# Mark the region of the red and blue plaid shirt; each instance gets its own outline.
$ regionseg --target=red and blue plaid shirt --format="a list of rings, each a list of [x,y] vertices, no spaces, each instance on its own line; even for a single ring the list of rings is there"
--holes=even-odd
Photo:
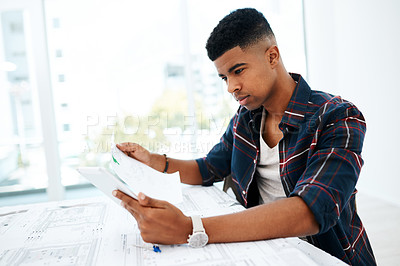
[[[318,91],[312,91],[302,77],[297,74],[291,74],[297,84],[279,127],[284,136],[279,143],[280,167],[280,174],[283,187],[287,196],[300,196],[310,208],[320,226],[320,233],[307,237],[309,242],[347,263],[354,265],[376,265],[375,259],[366,232],[356,211],[355,195],[357,191],[355,188],[363,162],[361,154],[366,127],[363,115],[353,104],[339,97]],[[227,176],[231,175],[240,202],[247,208],[258,205],[259,195],[255,173],[260,152],[260,145],[259,141],[261,120],[263,107],[252,111],[240,106],[219,143],[210,151],[206,157],[197,160],[203,179],[203,185],[211,185]]]

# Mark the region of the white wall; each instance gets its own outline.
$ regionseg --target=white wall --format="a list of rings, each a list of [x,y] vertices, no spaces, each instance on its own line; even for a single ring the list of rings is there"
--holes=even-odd
[[[367,122],[367,132],[364,144],[363,157],[365,163],[357,186],[359,190],[390,201],[400,206],[400,195],[398,191],[400,187],[400,94],[400,83],[397,77],[400,73],[400,1],[396,0],[336,0],[304,0],[305,23],[308,66],[308,80],[312,88],[327,91],[341,96],[357,105],[364,115]]]

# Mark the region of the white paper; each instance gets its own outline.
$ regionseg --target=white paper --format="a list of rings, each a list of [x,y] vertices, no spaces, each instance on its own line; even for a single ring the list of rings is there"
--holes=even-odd
[[[119,190],[132,197],[133,198],[137,199],[137,195],[130,190],[127,185],[122,182],[119,177],[112,175],[107,169],[100,167],[81,167],[76,169],[77,171],[99,189],[113,201],[119,205],[122,201],[112,195],[113,190]]]
[[[128,156],[121,151],[114,145],[111,148],[112,157],[113,156],[111,164],[114,171],[125,183],[127,183],[135,194],[141,192],[153,198],[167,201],[173,204],[177,204],[183,201],[179,172],[171,174],[166,174],[159,172],[144,164]]]

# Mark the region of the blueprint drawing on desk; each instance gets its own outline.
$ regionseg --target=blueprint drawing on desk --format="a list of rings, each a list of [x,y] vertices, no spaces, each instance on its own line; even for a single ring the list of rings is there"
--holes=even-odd
[[[284,239],[240,243],[218,244],[210,244],[203,248],[197,249],[191,248],[187,245],[160,245],[161,253],[154,252],[151,248],[151,244],[143,242],[135,220],[126,210],[117,206],[109,199],[105,197],[91,199],[66,201],[13,207],[4,207],[0,209],[0,265],[155,265],[305,265],[316,265],[312,260]],[[183,202],[176,205],[187,215],[198,214],[204,217],[242,211],[243,207],[235,200],[215,187],[188,186],[183,188]]]

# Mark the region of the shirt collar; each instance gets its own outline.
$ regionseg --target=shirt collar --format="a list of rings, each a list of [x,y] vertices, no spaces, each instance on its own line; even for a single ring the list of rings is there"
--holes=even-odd
[[[292,96],[288,105],[286,109],[280,125],[281,131],[283,128],[283,124],[286,124],[290,126],[298,128],[300,123],[303,121],[306,113],[309,102],[309,98],[311,93],[311,89],[303,78],[298,74],[290,73],[291,77],[295,80],[297,84],[293,92]]]

